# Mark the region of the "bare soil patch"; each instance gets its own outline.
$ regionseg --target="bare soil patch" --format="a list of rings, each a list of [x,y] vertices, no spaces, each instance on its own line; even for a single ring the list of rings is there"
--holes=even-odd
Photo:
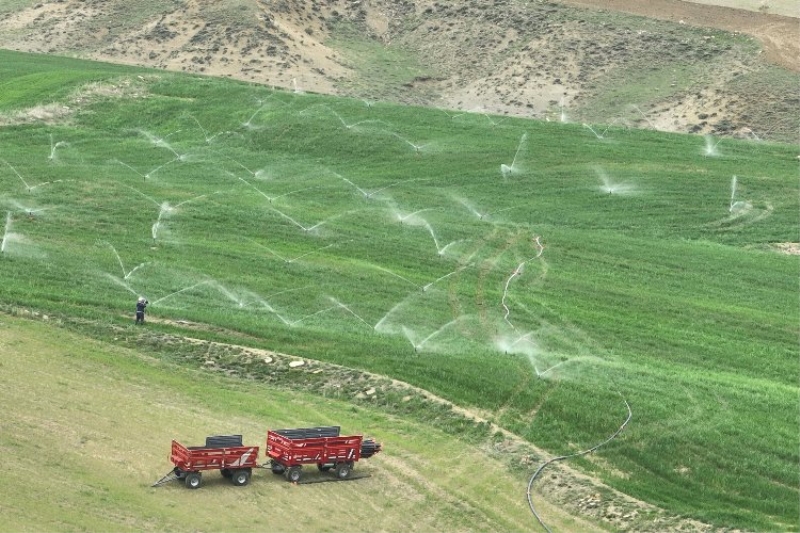
[[[790,242],[784,243],[777,243],[773,245],[776,250],[782,253],[790,255],[796,255],[800,256],[800,243]]]
[[[764,12],[756,12],[724,6],[722,0],[710,2],[700,2],[680,0],[649,0],[645,2],[626,0],[561,0],[562,3],[578,6],[616,11],[707,28],[713,28],[752,35],[764,44],[765,60],[800,73],[800,24],[797,18]],[[795,8],[795,17],[800,16],[800,10]]]

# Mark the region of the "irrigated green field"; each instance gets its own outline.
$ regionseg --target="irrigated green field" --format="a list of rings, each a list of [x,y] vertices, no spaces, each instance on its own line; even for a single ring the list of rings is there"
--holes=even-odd
[[[793,530],[798,513],[797,256],[778,253],[775,243],[798,243],[797,146],[628,130],[600,125],[538,122],[282,92],[248,84],[1,52],[0,109],[8,124],[0,129],[0,200],[4,209],[0,263],[2,309],[28,308],[58,317],[67,327],[133,347],[145,343],[151,354],[187,366],[203,366],[205,354],[160,341],[189,324],[204,324],[191,335],[238,342],[389,376],[428,390],[473,411],[558,456],[585,450],[609,437],[626,418],[628,401],[634,416],[622,435],[601,449],[603,461],[580,459],[572,463],[618,489],[678,514],[719,526],[755,530]],[[150,324],[133,326],[133,303],[140,294],[149,299]],[[175,421],[176,435],[201,424],[188,413]],[[250,379],[269,379],[269,370],[253,368]],[[59,120],[30,119],[59,109]]]

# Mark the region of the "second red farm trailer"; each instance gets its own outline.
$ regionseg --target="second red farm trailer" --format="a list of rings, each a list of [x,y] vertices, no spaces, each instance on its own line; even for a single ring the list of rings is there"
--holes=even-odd
[[[287,480],[297,483],[300,479],[303,465],[316,465],[319,470],[325,472],[333,469],[337,478],[344,479],[349,477],[355,462],[363,458],[368,458],[381,450],[381,445],[372,439],[363,439],[362,435],[341,436],[339,426],[292,429],[269,430],[267,437],[267,454],[270,459],[270,466],[273,473],[284,474]]]

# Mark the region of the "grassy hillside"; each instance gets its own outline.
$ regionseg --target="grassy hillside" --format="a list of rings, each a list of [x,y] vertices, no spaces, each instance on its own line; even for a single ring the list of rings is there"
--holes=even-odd
[[[493,421],[555,454],[574,453],[602,441],[624,421],[626,399],[635,415],[624,435],[603,449],[603,461],[577,463],[615,487],[674,512],[721,526],[766,530],[790,529],[797,515],[797,258],[775,252],[773,243],[798,242],[796,147],[573,124],[547,123],[392,106],[270,90],[231,81],[110,69],[104,81],[96,84],[98,64],[61,69],[55,61],[2,52],[4,83],[55,96],[0,98],[0,112],[19,117],[26,106],[56,100],[71,109],[62,123],[9,125],[0,129],[0,191],[5,212],[0,259],[4,309],[23,306],[54,314],[96,336],[150,349],[154,355],[200,367],[209,355],[194,347],[164,342],[164,335],[188,322],[211,325],[209,330],[192,334],[258,346],[387,375],[429,390],[465,407],[489,414]],[[149,298],[151,317],[172,322],[133,327],[131,307],[139,294]],[[241,372],[259,381],[272,379],[267,369],[249,368]],[[21,61],[39,73],[22,80],[13,65]],[[318,391],[335,394],[325,378],[318,380]],[[215,363],[232,368],[241,363],[223,359]]]
[[[262,385],[188,371],[131,351],[77,336],[49,324],[4,316],[0,322],[0,346],[3,354],[0,387],[5,407],[0,445],[7,468],[6,480],[0,487],[4,511],[3,531],[246,531],[261,530],[298,531],[425,531],[438,530],[507,531],[528,529],[533,520],[520,491],[525,479],[509,475],[508,483],[496,484],[494,471],[504,471],[503,463],[482,450],[406,418],[388,416],[370,408],[354,408],[346,403],[270,389]],[[200,491],[188,491],[178,481],[151,489],[150,485],[170,469],[169,444],[174,437],[189,445],[203,443],[207,434],[240,433],[248,443],[263,445],[267,427],[294,427],[311,422],[342,425],[342,431],[367,432],[384,442],[387,452],[357,463],[356,473],[369,476],[348,483],[293,485],[266,469],[255,472],[249,487],[236,488],[214,471],[205,473]],[[571,520],[558,510],[548,509],[561,528],[595,529],[591,524]]]

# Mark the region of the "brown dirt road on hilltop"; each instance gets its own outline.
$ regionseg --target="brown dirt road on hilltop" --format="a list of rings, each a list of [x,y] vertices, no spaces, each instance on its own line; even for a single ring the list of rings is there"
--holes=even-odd
[[[559,0],[564,4],[581,7],[615,11],[661,20],[683,23],[691,26],[713,28],[731,32],[739,32],[752,35],[763,44],[765,60],[800,73],[800,19],[791,17],[696,3],[679,0],[650,0],[642,1],[620,0]]]

